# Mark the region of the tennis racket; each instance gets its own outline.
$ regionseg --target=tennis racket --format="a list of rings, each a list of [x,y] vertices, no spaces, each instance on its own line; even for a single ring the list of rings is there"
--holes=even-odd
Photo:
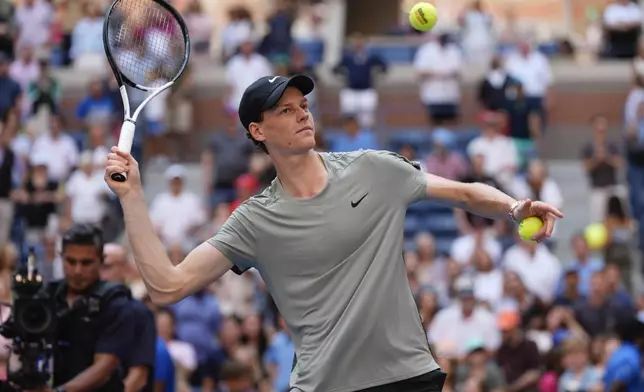
[[[145,106],[153,99],[173,85],[186,68],[190,54],[190,41],[187,26],[178,12],[164,0],[115,0],[109,8],[104,20],[103,39],[106,56],[117,81],[124,108],[124,119],[119,137],[118,150],[129,153],[133,143],[136,127],[136,121]],[[149,93],[132,114],[127,90],[127,86]],[[126,173],[110,173],[111,180],[123,183],[127,178]]]

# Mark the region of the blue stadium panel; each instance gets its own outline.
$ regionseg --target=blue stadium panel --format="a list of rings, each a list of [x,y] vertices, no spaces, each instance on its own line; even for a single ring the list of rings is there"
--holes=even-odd
[[[440,255],[449,255],[452,243],[453,243],[454,239],[455,238],[445,238],[437,237],[439,238],[435,238],[436,252]]]
[[[419,216],[412,214],[408,214],[405,219],[404,224],[404,237],[407,239],[413,239],[422,229],[422,221]]]
[[[420,214],[424,215],[443,214],[448,214],[452,213],[452,208],[448,206],[427,200],[422,200],[411,204],[408,208],[408,214]]]
[[[369,54],[376,55],[380,57],[385,63],[404,64],[408,64],[413,62],[415,54],[418,48],[418,45],[400,44],[393,45],[389,44],[385,45],[371,44],[367,49]]]
[[[431,232],[435,237],[452,238],[456,238],[458,235],[458,229],[456,221],[452,213],[444,213],[425,216],[422,221],[424,230]]]
[[[323,59],[324,53],[324,40],[307,40],[305,41],[299,41],[295,44],[305,53],[306,58],[309,65],[316,65],[321,63]]]

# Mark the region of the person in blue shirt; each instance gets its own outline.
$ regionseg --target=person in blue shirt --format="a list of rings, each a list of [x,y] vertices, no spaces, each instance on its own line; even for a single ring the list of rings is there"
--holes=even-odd
[[[290,337],[283,317],[279,315],[279,330],[273,338],[267,350],[264,355],[263,361],[268,371],[273,384],[273,389],[277,392],[284,392],[288,391],[289,383],[293,361],[295,353],[294,350],[294,345]]]
[[[154,392],[175,392],[175,369],[173,361],[166,345],[161,338],[156,338],[156,358],[154,372]]]
[[[642,355],[641,350],[638,346],[644,336],[644,325],[633,316],[618,320],[615,327],[615,330],[620,340],[621,344],[610,356],[606,364],[603,380],[605,392],[639,392],[644,391],[644,377],[642,373]]]
[[[97,79],[91,82],[89,89],[89,95],[82,99],[78,105],[76,114],[78,118],[88,123],[95,121],[110,121],[114,115],[116,109],[113,101],[108,94],[106,94],[102,81]]]
[[[335,135],[331,140],[331,150],[334,152],[348,152],[363,149],[371,149],[375,150],[379,149],[379,144],[376,135],[369,129],[361,127],[357,119],[352,116],[346,116],[343,123],[344,132]]]

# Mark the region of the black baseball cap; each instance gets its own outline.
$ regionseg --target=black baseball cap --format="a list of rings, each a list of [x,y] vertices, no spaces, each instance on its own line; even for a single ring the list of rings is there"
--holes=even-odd
[[[296,75],[292,77],[270,76],[260,78],[248,87],[245,91],[242,97],[238,112],[240,121],[246,130],[251,123],[259,121],[261,114],[266,111],[275,107],[288,87],[294,87],[301,91],[303,95],[307,95],[314,90],[314,83],[312,79],[304,75]]]

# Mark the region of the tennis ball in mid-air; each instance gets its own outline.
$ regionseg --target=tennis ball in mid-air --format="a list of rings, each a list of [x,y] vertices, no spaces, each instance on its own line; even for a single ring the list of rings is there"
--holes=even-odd
[[[522,239],[526,241],[533,241],[532,237],[540,231],[544,224],[540,218],[536,217],[530,217],[521,221],[518,231]]]
[[[410,12],[409,16],[410,24],[416,29],[420,31],[427,31],[431,29],[435,26],[437,19],[437,11],[434,5],[426,2],[419,2],[413,6]]]
[[[591,250],[599,250],[603,249],[606,245],[608,241],[608,232],[605,225],[602,223],[595,223],[587,226],[584,231],[584,237],[588,245]]]

